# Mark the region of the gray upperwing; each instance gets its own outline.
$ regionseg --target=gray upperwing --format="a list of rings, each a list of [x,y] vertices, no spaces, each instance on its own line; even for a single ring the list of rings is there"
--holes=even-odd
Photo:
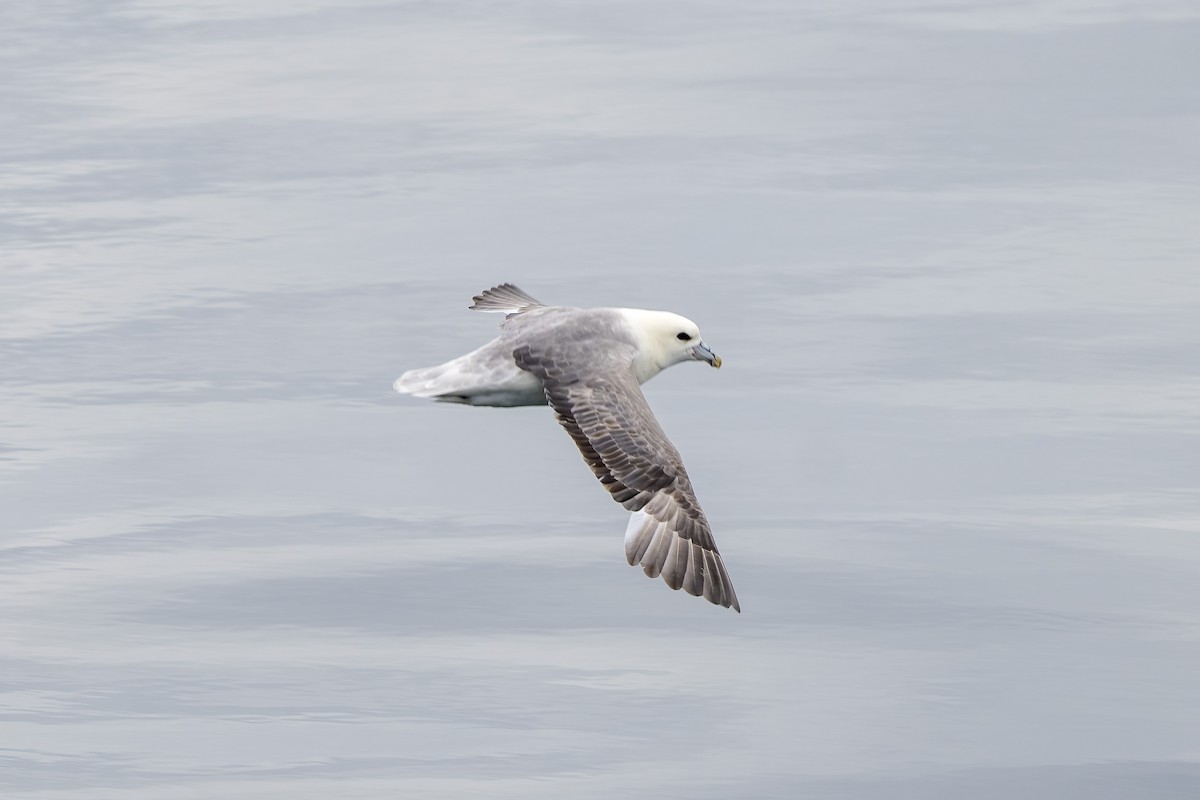
[[[651,578],[661,574],[669,586],[740,611],[738,601],[680,456],[654,416],[630,367],[634,352],[630,343],[574,336],[566,341],[523,344],[512,352],[518,367],[541,378],[550,405],[596,476],[617,501],[634,514],[626,534],[626,555],[630,564],[640,564]]]

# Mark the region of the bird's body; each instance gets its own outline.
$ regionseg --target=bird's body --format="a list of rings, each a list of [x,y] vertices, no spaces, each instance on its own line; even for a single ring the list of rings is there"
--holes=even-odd
[[[598,347],[597,354],[626,359],[640,385],[674,362],[662,348],[642,347],[638,326],[651,315],[665,315],[672,330],[690,322],[669,312],[649,312],[641,309],[611,308],[585,309],[536,305],[511,312],[502,325],[502,334],[478,349],[438,366],[407,371],[394,384],[398,392],[447,402],[506,407],[547,404],[543,381],[517,364],[512,355],[517,348],[530,345],[545,349],[577,346],[582,343]]]
[[[630,564],[640,564],[651,578],[661,574],[669,585],[737,610],[741,610],[679,454],[658,424],[638,386],[665,368],[685,360],[702,360],[718,368],[722,362],[700,339],[698,328],[690,320],[670,312],[620,308],[585,309],[544,305],[508,283],[475,296],[474,310],[506,313],[500,336],[476,350],[438,366],[407,371],[394,384],[398,392],[445,402],[492,406],[551,405],[593,471],[614,498],[633,513],[626,534],[626,552]]]

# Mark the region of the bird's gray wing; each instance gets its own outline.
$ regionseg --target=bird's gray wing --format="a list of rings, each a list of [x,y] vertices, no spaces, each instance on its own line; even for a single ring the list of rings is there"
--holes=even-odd
[[[486,312],[500,312],[510,316],[531,308],[544,306],[544,304],[534,298],[513,284],[509,283],[504,283],[486,290],[473,297],[473,303],[468,309]]]
[[[518,346],[512,355],[518,366],[542,379],[548,402],[597,477],[618,502],[633,513],[625,537],[627,562],[641,565],[650,578],[661,575],[669,586],[740,612],[738,600],[680,456],[654,416],[631,369],[632,350],[627,346],[591,341]]]

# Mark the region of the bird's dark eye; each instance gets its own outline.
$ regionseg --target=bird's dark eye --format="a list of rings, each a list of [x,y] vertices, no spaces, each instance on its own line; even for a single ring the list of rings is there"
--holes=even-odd
[[[681,341],[689,341],[692,337],[688,333],[684,332],[677,333],[677,339]]]

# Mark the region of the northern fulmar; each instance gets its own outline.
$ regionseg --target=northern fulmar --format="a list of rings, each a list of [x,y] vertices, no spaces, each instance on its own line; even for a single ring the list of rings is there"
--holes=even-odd
[[[508,282],[475,295],[470,310],[504,313],[500,336],[474,351],[437,366],[407,371],[393,383],[397,392],[444,402],[483,406],[549,405],[604,488],[632,515],[624,537],[628,564],[641,566],[650,578],[661,576],[669,586],[740,612],[738,600],[681,458],[653,414],[639,386],[670,365],[686,361],[703,361],[718,369],[722,360],[703,342],[695,322],[672,312],[624,308],[585,309],[545,305]]]

